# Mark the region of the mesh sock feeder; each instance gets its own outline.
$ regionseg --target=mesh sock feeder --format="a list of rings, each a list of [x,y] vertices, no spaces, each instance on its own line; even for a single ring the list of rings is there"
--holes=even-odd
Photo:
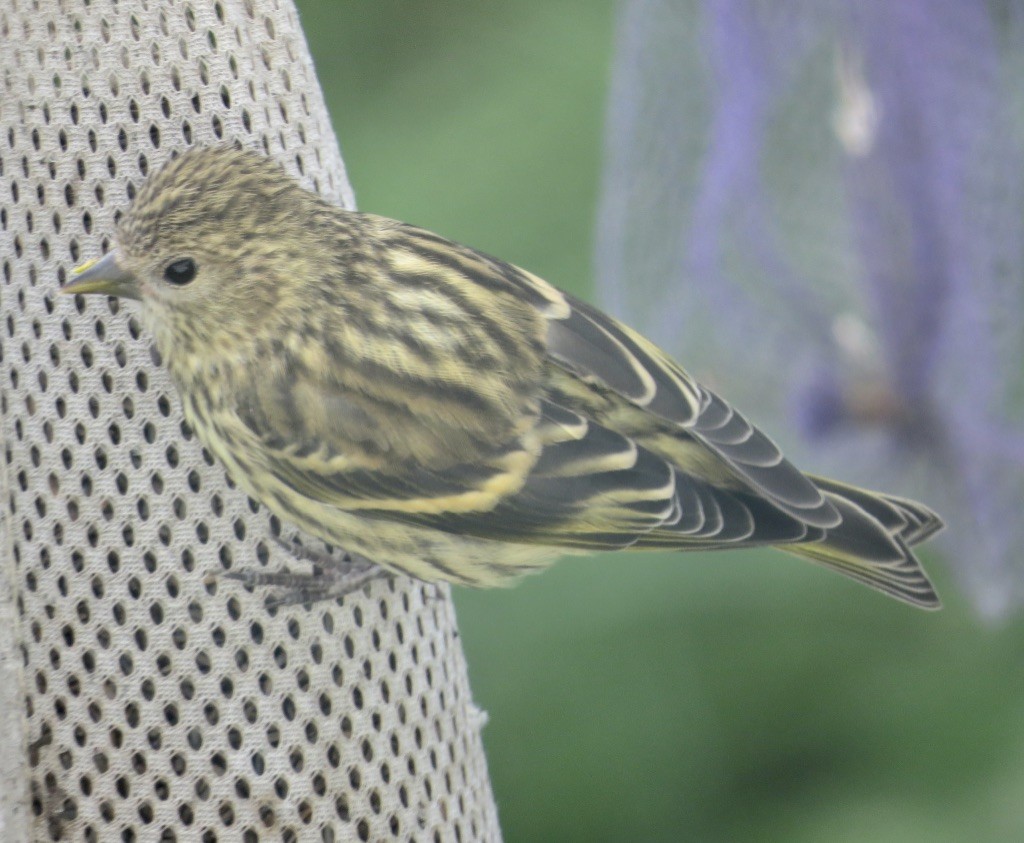
[[[448,590],[403,579],[378,580],[342,601],[267,610],[262,594],[208,574],[261,565],[297,567],[274,540],[295,534],[235,490],[184,427],[176,395],[138,324],[115,300],[72,301],[56,295],[74,265],[97,255],[138,185],[177,148],[236,141],[274,156],[309,187],[349,207],[354,202],[294,8],[289,0],[120,3],[0,0],[0,311],[0,406],[3,428],[3,551],[0,582],[0,840],[499,840],[500,836],[480,738],[483,717],[472,702]]]

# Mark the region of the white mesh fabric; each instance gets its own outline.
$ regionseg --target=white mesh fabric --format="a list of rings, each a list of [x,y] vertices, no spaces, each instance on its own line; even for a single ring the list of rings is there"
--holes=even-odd
[[[472,703],[448,591],[403,580],[373,583],[368,592],[302,609],[267,611],[261,595],[206,576],[226,569],[287,562],[271,535],[293,533],[228,485],[221,470],[183,430],[178,400],[129,307],[101,299],[75,301],[56,295],[72,266],[99,253],[138,186],[175,148],[235,139],[273,155],[310,187],[349,206],[353,200],[292,3],[83,0],[0,0],[0,393],[4,454],[3,566],[14,623],[0,623],[2,837],[6,840],[496,840],[500,837],[480,740],[481,716]]]

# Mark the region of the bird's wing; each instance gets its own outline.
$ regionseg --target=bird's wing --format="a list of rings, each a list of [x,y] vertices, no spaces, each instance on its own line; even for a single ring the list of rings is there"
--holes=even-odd
[[[405,247],[427,264],[459,275],[463,280],[485,289],[510,287],[547,320],[547,357],[584,385],[612,391],[639,410],[676,427],[721,461],[724,468],[779,510],[814,528],[828,528],[840,524],[841,514],[813,483],[788,461],[774,443],[721,398],[695,381],[683,368],[647,339],[595,308],[560,291],[537,276],[478,251],[456,244],[422,228],[399,224],[400,238],[389,243],[390,248]],[[628,436],[633,431],[608,424]],[[676,465],[680,471],[688,471],[688,465]]]
[[[610,389],[636,407],[680,429],[723,462],[735,476],[783,512],[812,527],[827,528],[839,525],[842,517],[814,483],[789,462],[773,442],[716,394],[699,384],[671,358],[645,338],[596,309],[566,295],[571,310],[564,317],[549,319],[548,354],[553,360],[580,381]]]
[[[344,457],[343,448],[349,432],[333,434],[321,425],[315,433],[294,424],[283,427],[284,416],[273,405],[294,403],[291,391],[308,392],[310,386],[294,375],[256,398],[244,395],[234,415],[256,439],[257,447],[248,449],[260,462],[257,470],[270,474],[306,500],[364,515],[496,540],[586,549],[611,549],[632,546],[704,546],[734,543],[783,543],[808,538],[808,526],[788,517],[764,518],[764,503],[752,496],[733,492],[683,472],[633,440],[551,402],[542,400],[537,420],[525,438],[494,445],[489,456],[432,468],[413,459],[356,466]],[[322,382],[323,400],[328,404],[338,400]],[[259,402],[261,413],[250,409]]]
[[[544,400],[537,430],[544,447],[520,491],[501,500],[492,510],[416,519],[417,523],[448,531],[513,542],[532,542],[583,549],[714,547],[761,544],[783,544],[819,537],[822,532],[767,506],[759,497],[721,487],[687,473],[630,438],[556,404]]]

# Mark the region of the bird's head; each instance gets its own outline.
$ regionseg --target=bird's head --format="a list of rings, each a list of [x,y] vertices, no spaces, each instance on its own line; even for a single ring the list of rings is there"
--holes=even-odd
[[[159,349],[173,363],[175,356],[201,348],[213,352],[253,333],[275,309],[299,276],[309,271],[315,248],[308,223],[321,200],[304,190],[273,161],[255,153],[228,147],[192,148],[166,164],[144,184],[118,226],[113,249],[102,258],[78,268],[63,293],[103,294],[138,300],[142,305],[142,318],[156,338]]]

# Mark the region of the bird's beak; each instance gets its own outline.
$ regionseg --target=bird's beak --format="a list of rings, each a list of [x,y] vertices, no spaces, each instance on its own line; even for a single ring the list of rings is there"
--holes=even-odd
[[[141,300],[141,294],[135,278],[118,263],[117,251],[111,251],[99,259],[88,262],[74,269],[72,280],[60,290],[64,294],[102,294],[137,300]]]

